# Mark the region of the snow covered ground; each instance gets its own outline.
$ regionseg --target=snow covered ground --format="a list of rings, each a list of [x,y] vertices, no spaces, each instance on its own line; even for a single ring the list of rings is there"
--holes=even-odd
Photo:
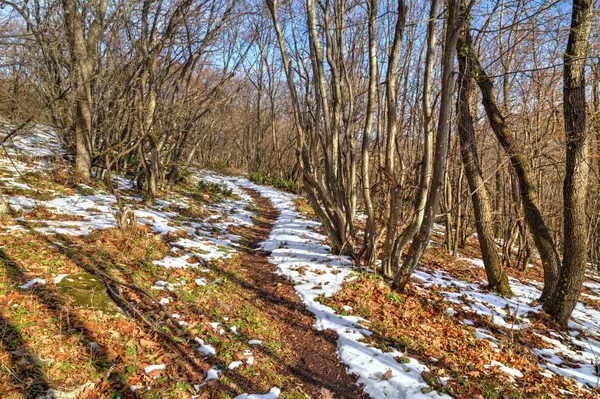
[[[184,255],[176,256],[170,256],[154,263],[167,267],[182,268],[199,265],[195,262],[190,263],[189,258],[193,257],[202,259],[206,261],[230,257],[235,252],[241,237],[229,232],[230,226],[251,226],[253,212],[247,210],[252,203],[252,199],[242,190],[225,179],[206,171],[201,171],[196,174],[195,179],[213,182],[226,185],[231,189],[235,199],[224,199],[220,202],[207,204],[206,209],[211,216],[204,220],[188,220],[185,229],[190,238],[183,238],[172,243],[174,251],[179,249],[188,252]],[[171,204],[166,201],[161,201],[160,207],[167,210]],[[138,218],[141,216],[136,212]]]
[[[32,157],[51,157],[64,154],[65,152],[61,141],[51,127],[44,125],[38,124],[31,127],[26,127],[19,131],[6,141],[4,145],[5,150],[12,156],[17,156],[22,155]],[[0,131],[9,133],[17,127],[0,118]],[[0,139],[4,138],[5,134],[0,134]]]
[[[206,210],[211,216],[205,220],[185,218],[172,210],[174,206],[188,208],[188,198],[179,196],[166,200],[158,200],[156,206],[144,206],[141,197],[123,195],[133,209],[139,223],[147,225],[153,232],[163,234],[185,231],[187,237],[173,243],[173,251],[184,250],[186,255],[170,256],[157,262],[166,267],[190,267],[188,260],[191,256],[206,260],[211,260],[229,257],[236,251],[240,237],[229,232],[229,227],[239,225],[252,225],[252,213],[245,209],[253,202],[248,195],[237,187],[209,172],[201,171],[192,176],[194,180],[219,181],[223,184],[229,185],[235,197],[215,203],[206,204]],[[45,194],[50,194],[53,198],[43,200],[24,195],[6,195],[5,198],[14,210],[27,213],[35,209],[46,209],[57,215],[69,215],[73,220],[36,219],[36,226],[32,229],[45,234],[86,235],[96,229],[103,229],[117,226],[115,216],[117,209],[115,197],[106,191],[98,190],[80,183],[77,188],[87,194],[67,194],[46,189]],[[28,185],[17,181],[19,176],[26,173],[35,172],[45,175],[51,166],[48,161],[38,161],[31,164],[0,157],[0,167],[13,175],[2,179],[4,187],[21,189],[33,192]],[[132,183],[125,178],[114,179],[122,189],[130,187]],[[3,227],[8,230],[25,230],[21,225]],[[25,223],[24,217],[16,217],[16,221]]]
[[[449,301],[460,305],[461,310],[471,313],[491,317],[494,324],[512,330],[519,330],[531,327],[531,322],[528,317],[530,312],[535,313],[541,312],[541,305],[531,305],[541,294],[541,290],[532,283],[525,283],[513,278],[508,278],[515,296],[506,298],[494,293],[481,291],[481,285],[457,279],[444,272],[422,267],[413,274],[418,281],[417,285],[426,290],[436,285],[437,291]],[[594,388],[599,386],[599,377],[595,369],[600,363],[600,311],[586,306],[579,302],[568,325],[568,331],[552,331],[550,337],[535,332],[550,348],[533,348],[533,353],[540,356],[540,366],[557,374],[575,379],[578,383]],[[493,345],[490,331],[477,327],[477,336]],[[467,259],[477,267],[483,267],[482,259]],[[473,323],[466,317],[462,322],[468,325]],[[454,314],[454,310],[449,307],[448,312]],[[591,283],[585,283],[594,287]]]
[[[22,182],[21,176],[30,173],[36,173],[42,176],[47,175],[55,166],[49,157],[62,154],[61,142],[51,130],[41,127],[36,127],[10,141],[6,147],[11,158],[0,155],[0,163],[4,176],[0,179],[5,190],[17,189],[16,195],[6,195],[5,199],[15,211],[21,211],[24,215],[37,209],[49,210],[51,214],[64,216],[66,220],[36,219],[33,225],[23,216],[15,218],[19,224],[0,227],[7,233],[25,231],[30,228],[42,234],[86,235],[97,229],[104,229],[117,226],[115,216],[117,209],[116,200],[110,193],[79,183],[76,188],[86,194],[43,189],[43,200],[35,196],[37,190]],[[181,216],[175,208],[190,208],[189,198],[179,195],[171,195],[166,199],[158,200],[156,206],[145,206],[141,197],[121,195],[135,214],[138,222],[148,226],[152,232],[163,235],[174,233],[182,237],[171,243],[173,254],[153,263],[166,268],[197,268],[200,273],[207,270],[203,266],[207,262],[231,257],[238,250],[241,237],[231,232],[231,226],[252,226],[251,197],[241,188],[227,179],[207,171],[196,171],[192,177],[192,184],[197,184],[200,180],[227,186],[233,195],[216,202],[209,202],[203,205],[207,217],[202,219]],[[169,294],[177,287],[185,285],[184,280],[173,283],[158,280],[150,288],[155,292],[160,292],[160,304],[170,309],[177,309],[176,299]],[[237,398],[272,399],[279,397],[280,389],[274,386],[267,394],[242,394]],[[199,353],[204,356],[216,355],[216,349],[196,336]],[[27,290],[38,284],[46,284],[46,279],[35,277],[18,288]],[[212,368],[203,383],[194,387],[199,391],[205,383],[220,376],[221,370]],[[145,367],[144,374],[149,375],[165,369],[168,365],[156,364]],[[113,179],[121,189],[129,189],[134,185],[128,180],[117,176]],[[174,313],[170,315],[183,326],[187,326],[186,315]],[[227,333],[218,322],[210,324],[223,333],[236,334],[234,329]],[[253,364],[253,357],[251,351],[244,354],[246,364]],[[211,284],[204,278],[196,278],[193,284],[200,285]],[[56,283],[69,275],[61,274],[52,279]],[[18,160],[17,154],[28,156],[27,162]],[[131,385],[131,390],[136,391],[139,387]],[[232,361],[231,370],[237,366]],[[251,346],[261,342],[250,342]]]

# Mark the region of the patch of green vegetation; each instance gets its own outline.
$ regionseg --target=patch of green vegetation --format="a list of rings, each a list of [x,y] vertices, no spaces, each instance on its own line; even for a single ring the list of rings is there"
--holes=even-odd
[[[204,193],[221,195],[227,197],[232,196],[232,190],[226,184],[222,184],[213,182],[208,182],[202,179],[197,182],[197,190]]]
[[[70,303],[74,306],[87,309],[100,310],[108,314],[114,314],[118,313],[119,309],[107,293],[105,285],[96,277],[84,272],[69,275],[56,285],[61,292],[68,296]]]
[[[248,174],[248,179],[253,182],[260,185],[267,185],[272,186],[280,190],[292,193],[297,193],[298,189],[298,185],[295,181],[281,177],[273,177],[261,172],[252,172]]]
[[[177,179],[175,183],[178,184],[185,184],[187,183],[192,179],[193,173],[190,169],[186,168],[179,168],[178,178]]]
[[[49,201],[57,196],[52,194],[54,193],[23,188],[21,187],[12,187],[5,190],[4,194],[15,196],[21,196],[32,199],[42,201]]]
[[[398,363],[402,364],[406,364],[410,363],[410,359],[408,357],[404,356],[397,356],[394,358]]]
[[[280,396],[282,399],[310,399],[310,397],[304,393],[302,392],[294,392],[296,391],[292,392],[284,393]]]
[[[396,303],[401,303],[401,297],[397,293],[390,291],[385,294],[386,299],[391,302]]]
[[[196,201],[203,203],[210,202],[217,202],[221,201],[225,198],[234,198],[234,196],[231,188],[225,184],[221,184],[213,182],[209,182],[205,180],[201,179],[192,190],[190,197]]]

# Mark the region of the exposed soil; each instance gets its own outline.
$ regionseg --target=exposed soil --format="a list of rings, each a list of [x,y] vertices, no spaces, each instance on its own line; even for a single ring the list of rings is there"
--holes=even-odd
[[[337,335],[332,330],[320,331],[314,327],[315,318],[306,308],[295,292],[293,282],[276,273],[275,266],[268,261],[265,252],[257,249],[260,243],[267,239],[278,214],[268,199],[251,190],[247,190],[258,208],[254,226],[244,234],[249,250],[240,257],[240,272],[249,285],[253,287],[257,295],[257,306],[265,310],[271,320],[272,327],[281,330],[282,346],[286,348],[286,366],[284,372],[290,385],[281,389],[301,386],[302,391],[314,398],[369,398],[357,384],[357,377],[347,374],[344,366],[339,360],[336,353],[337,345]]]

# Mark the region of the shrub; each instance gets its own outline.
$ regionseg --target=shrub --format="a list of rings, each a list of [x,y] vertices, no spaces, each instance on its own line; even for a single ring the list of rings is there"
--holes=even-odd
[[[179,171],[178,177],[176,183],[183,183],[187,182],[191,179],[192,175],[193,174],[191,170],[187,168],[180,168]]]
[[[276,177],[270,176],[261,172],[251,172],[248,176],[249,180],[256,184],[263,185],[269,185],[286,192],[295,193],[298,191],[298,186],[296,182],[282,177]]]
[[[214,161],[209,165],[209,169],[213,170],[217,172],[222,172],[229,167],[228,166],[226,163],[218,161]]]
[[[197,191],[203,194],[207,194],[211,196],[221,196],[228,197],[232,196],[232,189],[225,184],[221,184],[213,182],[209,182],[202,179],[198,181],[197,187]]]

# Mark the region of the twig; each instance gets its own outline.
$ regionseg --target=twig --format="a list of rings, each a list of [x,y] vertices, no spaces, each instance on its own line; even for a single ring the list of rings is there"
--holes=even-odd
[[[161,303],[152,295],[143,289],[132,284],[121,281],[107,274],[88,265],[82,264],[80,265],[87,271],[95,275],[104,280],[108,280],[115,284],[125,287],[140,293],[147,297],[154,303],[159,307],[162,312],[175,326],[175,327],[181,331],[185,331],[183,327],[179,323],[176,319],[174,319],[171,315]],[[130,303],[127,300],[126,303]]]
[[[600,279],[594,277],[591,275],[587,274],[584,276],[588,279],[593,281],[597,283],[600,283]]]
[[[110,295],[117,298],[131,309],[133,313],[139,317],[142,321],[156,333],[160,335],[172,345],[182,358],[188,362],[196,372],[204,374],[206,373],[195,360],[176,342],[174,338],[156,326],[152,321],[148,320],[140,310],[135,306],[124,298],[121,294],[117,293],[104,277],[100,274],[96,274],[102,279],[108,290]],[[181,328],[177,322],[176,325]]]

